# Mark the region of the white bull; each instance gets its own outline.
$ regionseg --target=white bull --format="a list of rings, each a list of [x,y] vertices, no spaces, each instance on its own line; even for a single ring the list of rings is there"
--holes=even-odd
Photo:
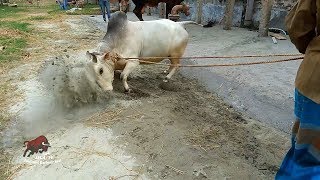
[[[89,71],[96,82],[103,90],[108,91],[113,90],[114,70],[122,70],[121,77],[126,92],[130,92],[130,89],[127,80],[128,75],[139,65],[139,61],[133,60],[121,59],[121,57],[132,57],[136,58],[140,57],[168,57],[172,65],[169,69],[165,81],[169,80],[176,71],[178,67],[174,66],[180,63],[180,57],[183,55],[188,42],[188,34],[183,25],[194,22],[190,21],[180,22],[176,22],[166,19],[150,21],[140,21],[134,22],[128,21],[125,13],[121,12],[116,12],[111,18],[108,24],[107,32],[100,47],[98,52],[91,53],[87,50],[87,56],[90,60],[89,66]],[[149,59],[146,61],[159,62],[164,59]]]

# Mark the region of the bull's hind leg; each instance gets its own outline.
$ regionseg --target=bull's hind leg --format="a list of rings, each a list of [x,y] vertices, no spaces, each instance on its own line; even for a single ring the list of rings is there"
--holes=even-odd
[[[169,70],[164,70],[163,73],[167,75],[168,75],[169,71],[170,73],[171,71],[173,67],[174,66],[171,66],[167,69]],[[172,63],[172,62],[169,58],[171,65]]]
[[[176,58],[169,58],[171,62],[171,65],[168,71],[170,73],[165,77],[164,82],[168,82],[169,78],[170,80],[171,78],[176,72],[178,70],[178,66],[180,62],[180,59]],[[181,57],[179,56],[172,56],[175,57]]]
[[[131,90],[127,82],[128,75],[139,65],[139,62],[137,61],[131,61],[127,62],[125,67],[120,76],[120,77],[122,80],[125,90],[125,92],[130,93],[131,91]]]
[[[26,149],[24,152],[23,157],[25,157],[27,152],[29,149]]]

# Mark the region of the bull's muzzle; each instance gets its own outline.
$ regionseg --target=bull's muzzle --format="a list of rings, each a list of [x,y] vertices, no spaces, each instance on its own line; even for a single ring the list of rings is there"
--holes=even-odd
[[[108,88],[104,88],[104,91],[113,91],[113,87],[106,87]]]
[[[98,86],[100,88],[104,91],[113,91],[113,87],[112,86],[108,86],[104,87],[106,86],[102,87],[96,80],[96,83]]]

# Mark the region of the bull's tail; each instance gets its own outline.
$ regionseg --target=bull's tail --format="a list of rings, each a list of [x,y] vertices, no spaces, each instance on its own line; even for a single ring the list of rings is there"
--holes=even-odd
[[[193,21],[179,21],[181,22],[177,22],[177,23],[182,25],[183,26],[187,24],[195,24],[201,26],[203,25],[197,23]]]
[[[24,141],[24,146],[22,147],[26,147],[29,141]]]

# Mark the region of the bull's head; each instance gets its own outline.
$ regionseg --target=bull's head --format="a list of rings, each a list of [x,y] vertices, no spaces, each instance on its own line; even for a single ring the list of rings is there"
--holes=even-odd
[[[42,142],[43,147],[44,146],[51,147],[49,143],[47,144],[44,142]]]
[[[87,72],[89,73],[91,81],[95,82],[103,91],[112,91],[113,89],[113,85],[112,85],[114,78],[114,72],[115,64],[116,60],[112,53],[106,53],[100,54],[95,52],[91,53],[87,50],[86,55],[86,56],[90,61],[88,65]]]

